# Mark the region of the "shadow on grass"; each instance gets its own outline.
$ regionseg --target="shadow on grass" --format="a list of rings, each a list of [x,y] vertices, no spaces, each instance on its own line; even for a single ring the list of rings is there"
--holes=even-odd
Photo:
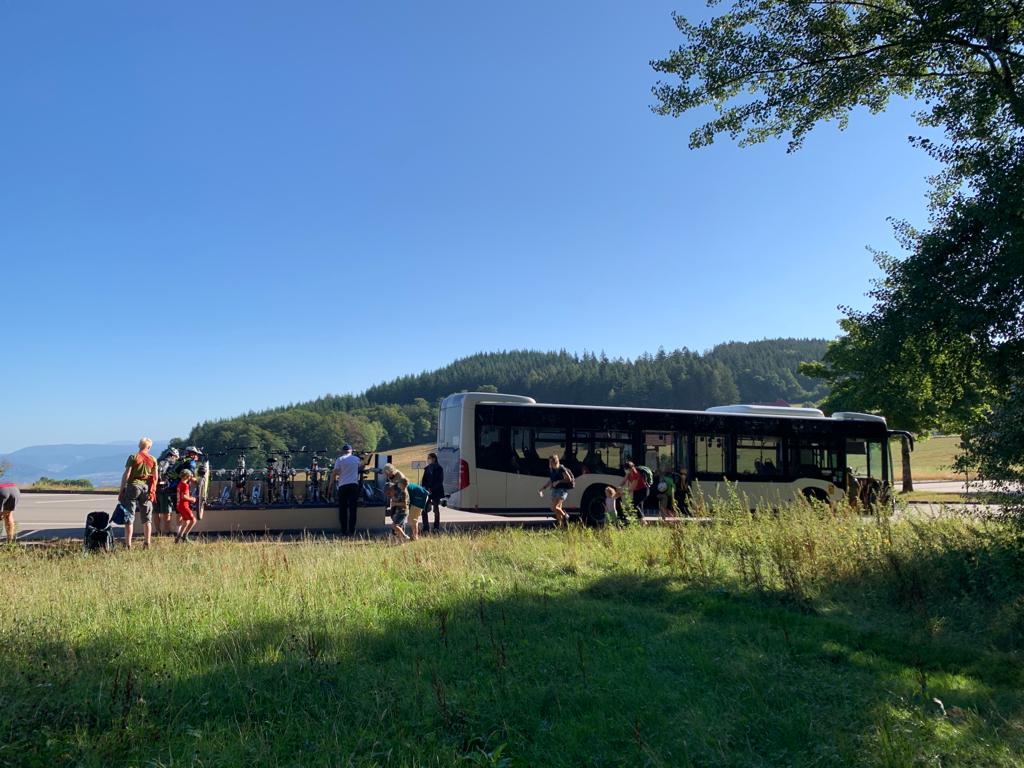
[[[293,622],[246,620],[205,637],[172,620],[151,637],[126,637],[113,627],[108,637],[90,642],[59,641],[25,631],[8,650],[23,663],[8,671],[0,684],[0,765],[449,765],[596,766],[818,765],[909,764],[927,749],[945,765],[1014,764],[1021,755],[1019,737],[1012,745],[999,734],[1003,718],[1020,717],[1021,695],[1005,688],[1011,681],[956,654],[943,656],[922,679],[912,640],[889,636],[751,596],[683,587],[671,578],[611,574],[575,591],[426,602],[413,616],[362,628],[337,615]],[[941,695],[955,716],[942,716],[930,699]]]

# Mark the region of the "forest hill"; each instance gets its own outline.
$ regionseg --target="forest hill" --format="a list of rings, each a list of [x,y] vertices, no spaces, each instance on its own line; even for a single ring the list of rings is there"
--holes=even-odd
[[[745,343],[724,343],[703,354],[683,349],[642,355],[634,360],[564,352],[513,351],[478,354],[463,358],[435,371],[406,376],[372,387],[359,395],[329,395],[310,401],[197,425],[186,438],[174,441],[199,445],[214,453],[241,446],[259,446],[246,452],[254,467],[271,455],[284,453],[300,445],[335,451],[347,442],[369,451],[385,450],[435,441],[438,400],[457,391],[502,391],[528,395],[542,402],[703,410],[711,405],[784,401],[795,404],[816,404],[829,393],[820,381],[799,374],[799,363],[820,360],[826,350],[826,340],[778,339]]]

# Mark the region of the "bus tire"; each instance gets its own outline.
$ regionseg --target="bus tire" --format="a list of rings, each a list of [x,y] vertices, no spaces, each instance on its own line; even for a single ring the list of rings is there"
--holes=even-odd
[[[597,527],[604,523],[604,513],[605,486],[593,486],[588,488],[583,497],[580,507],[580,518],[582,523],[589,527]]]
[[[807,501],[810,502],[819,501],[827,504],[829,500],[825,491],[819,488],[809,487],[803,489],[802,492]]]

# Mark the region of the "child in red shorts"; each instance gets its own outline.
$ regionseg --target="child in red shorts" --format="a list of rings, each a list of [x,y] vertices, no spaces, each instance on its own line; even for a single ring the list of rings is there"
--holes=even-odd
[[[194,526],[196,521],[195,516],[190,507],[190,503],[196,501],[195,497],[190,494],[190,484],[192,477],[192,471],[186,468],[181,471],[177,488],[177,494],[176,509],[179,519],[175,542],[190,542],[188,535]]]

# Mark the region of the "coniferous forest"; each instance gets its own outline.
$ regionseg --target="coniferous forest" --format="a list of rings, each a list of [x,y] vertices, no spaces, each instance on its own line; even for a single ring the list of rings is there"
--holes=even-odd
[[[515,350],[472,355],[431,371],[406,376],[371,387],[359,395],[326,395],[315,400],[198,424],[186,440],[216,453],[244,447],[254,461],[305,446],[334,453],[346,441],[363,450],[383,450],[432,441],[435,437],[437,402],[446,395],[461,391],[495,391],[533,396],[537,401],[597,405],[699,409],[722,404],[785,401],[793,405],[816,404],[829,393],[820,381],[799,374],[798,364],[823,358],[827,342],[816,339],[774,339],[748,343],[732,342],[719,345],[704,354],[682,349],[644,354],[635,359],[609,358],[603,354]],[[305,454],[296,454],[296,466],[303,466]]]

